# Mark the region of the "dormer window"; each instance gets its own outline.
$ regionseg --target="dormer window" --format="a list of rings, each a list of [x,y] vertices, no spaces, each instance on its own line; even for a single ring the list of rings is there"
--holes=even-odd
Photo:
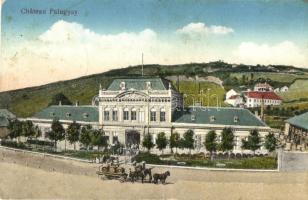
[[[53,117],[55,116],[55,113],[54,112],[50,112],[50,116]]]
[[[239,120],[239,117],[238,116],[234,116],[234,121],[236,124]]]
[[[210,122],[214,122],[216,120],[215,116],[210,116]]]
[[[120,84],[120,88],[121,90],[125,90],[126,88],[125,82],[121,82]]]
[[[83,113],[83,117],[86,118],[88,118],[89,114],[87,113]]]
[[[71,113],[66,113],[66,117],[70,117],[71,115]]]
[[[195,115],[191,115],[191,121],[195,121],[195,117],[196,119]]]

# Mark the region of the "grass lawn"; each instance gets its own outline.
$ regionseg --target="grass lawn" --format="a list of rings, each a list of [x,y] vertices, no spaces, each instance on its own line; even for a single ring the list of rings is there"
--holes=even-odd
[[[279,82],[290,83],[299,78],[307,78],[308,80],[308,74],[297,75],[297,74],[278,73],[263,72],[254,72],[253,75],[255,80],[259,78],[268,78],[272,80],[273,81]],[[250,77],[251,75],[251,73],[249,72],[244,72],[242,73],[231,73],[230,77],[235,77],[240,80],[241,79],[243,75]]]
[[[223,107],[224,103],[224,99],[225,91],[221,86],[214,83],[206,82],[183,81],[182,81],[180,81],[179,88],[180,92],[187,95],[187,96],[184,100],[185,106],[193,105],[193,101],[202,101],[202,105],[207,105],[208,103],[208,96],[206,95],[210,94],[209,102],[209,106],[216,106],[217,104],[217,98],[220,105],[220,102]],[[199,91],[203,90],[203,95],[201,96],[199,92]],[[208,89],[209,89],[209,93],[208,93]]]
[[[284,102],[297,101],[307,101],[308,103],[308,80],[296,80],[290,87],[288,92],[280,93],[279,94],[283,99]]]
[[[95,159],[97,157],[101,157],[102,155],[106,155],[106,153],[99,151],[73,151],[69,150],[71,151],[62,152],[61,155],[71,157],[78,158],[82,159],[91,160]]]
[[[277,161],[276,157],[267,156],[265,157],[259,157],[239,158],[235,158],[215,159],[212,161],[208,158],[201,156],[191,155],[168,155],[160,156],[152,154],[146,153],[141,153],[136,157],[136,161],[139,162],[144,161],[149,164],[170,165],[176,165],[196,167],[209,167],[242,169],[277,169]]]
[[[36,152],[53,154],[58,155],[70,157],[82,159],[91,160],[95,159],[96,157],[100,157],[103,155],[108,155],[108,153],[106,152],[98,151],[94,150],[88,151],[82,150],[78,151],[68,150],[59,152],[55,152],[53,147],[51,146],[34,145],[30,145],[25,143],[19,143],[11,141],[2,141],[0,145],[5,146],[20,149],[32,151]]]
[[[285,123],[285,121],[287,118],[288,117],[273,116],[265,115],[265,123],[272,128],[280,129],[284,127]]]

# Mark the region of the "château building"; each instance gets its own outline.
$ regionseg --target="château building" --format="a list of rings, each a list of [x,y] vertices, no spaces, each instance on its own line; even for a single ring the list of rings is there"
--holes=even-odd
[[[151,134],[155,144],[157,136],[160,132],[164,132],[169,139],[171,134],[177,132],[182,136],[188,130],[193,130],[195,134],[195,146],[198,151],[205,151],[203,144],[206,134],[213,129],[219,135],[224,128],[232,127],[235,137],[234,146],[234,152],[242,152],[241,147],[241,141],[249,136],[249,131],[257,129],[263,139],[271,130],[266,124],[248,110],[243,108],[223,107],[208,107],[196,106],[184,107],[185,100],[182,94],[174,88],[170,82],[161,78],[142,78],[131,79],[114,79],[106,89],[99,88],[98,95],[94,99],[93,105],[83,106],[78,105],[72,106],[58,105],[48,107],[37,113],[29,119],[41,127],[43,133],[42,139],[45,139],[44,134],[50,130],[51,123],[54,118],[58,118],[61,123],[66,127],[75,120],[82,125],[91,124],[93,128],[102,129],[109,138],[109,144],[119,142],[128,147],[132,145],[140,145],[145,134]]]

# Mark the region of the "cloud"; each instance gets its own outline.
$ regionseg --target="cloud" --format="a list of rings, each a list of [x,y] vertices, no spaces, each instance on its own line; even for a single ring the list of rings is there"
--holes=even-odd
[[[25,41],[21,43],[12,51],[6,50],[3,55],[3,69],[0,73],[1,79],[4,84],[0,84],[0,90],[4,90],[36,85],[62,80],[69,79],[85,75],[102,72],[119,67],[125,67],[132,65],[141,64],[141,52],[145,54],[145,63],[157,63],[158,60],[163,60],[162,55],[168,56],[168,52],[169,45],[160,41],[156,32],[150,29],[145,29],[139,32],[123,32],[116,34],[100,34],[86,28],[82,25],[77,23],[60,20],[55,23],[47,30],[38,36],[37,40]],[[17,70],[20,73],[16,74]]]
[[[235,51],[233,51],[233,60],[244,63],[249,64],[265,64],[263,65],[271,64],[275,64],[292,65],[304,67],[307,66],[308,61],[306,56],[308,52],[305,52],[297,46],[297,45],[290,41],[284,41],[273,45],[270,45],[265,43],[259,44],[252,42],[242,42]]]
[[[91,74],[102,72],[117,68],[141,64],[141,53],[144,53],[144,58],[145,64],[178,64],[194,62],[206,62],[218,60],[223,60],[234,63],[261,64],[287,64],[304,67],[307,66],[308,62],[305,52],[291,41],[286,41],[273,45],[250,42],[244,42],[237,46],[226,46],[222,47],[217,45],[222,43],[206,43],[195,40],[196,42],[183,43],[177,34],[184,34],[193,33],[202,37],[211,34],[226,34],[234,31],[228,27],[216,26],[210,26],[208,27],[201,23],[193,23],[189,26],[186,26],[179,31],[166,39],[152,29],[147,28],[138,32],[122,32],[114,34],[106,34],[93,31],[78,23],[60,20],[56,22],[45,31],[33,40],[28,40],[4,47],[1,55],[2,59],[0,74],[0,91],[44,84],[56,81],[69,79]]]
[[[211,34],[220,35],[225,35],[231,33],[235,32],[234,31],[233,29],[229,27],[213,25],[209,26],[207,26],[203,23],[200,22],[196,23],[191,23],[177,30],[176,31],[177,34],[192,38],[206,37],[207,36]]]

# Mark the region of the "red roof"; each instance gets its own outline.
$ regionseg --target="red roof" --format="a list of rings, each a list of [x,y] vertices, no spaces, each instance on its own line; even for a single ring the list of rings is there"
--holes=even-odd
[[[230,99],[235,99],[239,97],[239,95],[232,95],[232,96],[228,98]]]
[[[266,92],[250,91],[252,92],[247,92],[246,94],[248,98],[264,99],[282,100],[281,97],[279,97],[276,93],[272,92]]]

